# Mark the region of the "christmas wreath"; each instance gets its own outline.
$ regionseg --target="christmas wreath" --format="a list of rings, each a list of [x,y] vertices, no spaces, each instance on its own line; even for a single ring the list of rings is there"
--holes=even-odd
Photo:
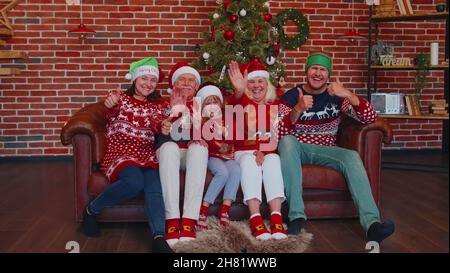
[[[301,11],[292,9],[287,9],[277,14],[276,18],[277,26],[279,33],[281,33],[280,38],[280,42],[284,49],[293,49],[299,47],[305,43],[309,35],[309,27],[307,19]],[[295,37],[290,37],[284,33],[283,27],[288,20],[294,21],[297,25],[299,33]]]

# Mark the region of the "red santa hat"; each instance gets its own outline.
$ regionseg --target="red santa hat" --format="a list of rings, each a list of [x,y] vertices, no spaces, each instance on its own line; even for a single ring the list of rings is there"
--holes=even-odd
[[[261,63],[259,59],[256,58],[246,63],[241,65],[240,68],[241,72],[244,73],[246,69],[248,71],[248,75],[247,77],[249,80],[260,76],[266,78],[268,81],[270,77],[270,74],[265,66]]]
[[[201,78],[199,72],[186,62],[177,62],[172,68],[169,74],[168,78],[169,84],[168,89],[168,93],[171,93],[173,89],[173,86],[178,78],[182,75],[185,74],[190,74],[194,75],[199,85],[200,83],[201,85]]]

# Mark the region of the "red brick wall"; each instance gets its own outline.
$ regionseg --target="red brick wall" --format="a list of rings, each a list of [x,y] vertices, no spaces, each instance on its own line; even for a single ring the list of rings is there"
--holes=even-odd
[[[19,76],[0,76],[0,156],[46,155],[67,155],[71,153],[70,147],[60,145],[59,134],[65,120],[83,106],[103,98],[107,91],[128,83],[124,78],[130,62],[148,56],[156,56],[165,74],[175,62],[181,60],[190,61],[197,57],[193,51],[195,44],[202,42],[202,31],[208,30],[210,23],[206,16],[217,6],[216,0],[83,0],[83,15],[85,24],[97,31],[97,35],[82,44],[66,32],[79,24],[79,7],[66,5],[64,0],[28,0],[21,3],[9,13],[16,31],[14,37],[4,39],[8,45],[2,49],[26,51],[30,59],[9,64],[25,69]],[[308,15],[311,29],[311,34],[307,44],[296,50],[283,50],[287,70],[286,89],[303,80],[303,63],[310,47],[329,49],[334,55],[334,76],[339,76],[340,80],[359,93],[365,93],[367,80],[366,61],[366,41],[350,47],[345,41],[334,39],[350,27],[351,12],[348,0],[285,1],[270,1],[271,11],[274,15],[284,8],[296,8]],[[417,50],[429,51],[429,41],[444,40],[445,24],[440,22],[424,23],[409,23],[383,24],[382,39],[395,41],[396,53],[402,51],[411,58]],[[392,122],[395,134],[395,142],[387,148],[439,148],[441,139],[441,122],[397,120]],[[403,92],[413,92],[413,72],[393,72],[385,73],[379,80],[382,90],[399,90]],[[368,6],[361,0],[355,4],[355,25],[363,35],[368,33]],[[442,98],[443,72],[433,72],[424,99]],[[433,1],[413,0],[414,10],[434,10]],[[162,84],[158,88],[165,89],[167,84]],[[1,61],[4,65],[9,61]]]

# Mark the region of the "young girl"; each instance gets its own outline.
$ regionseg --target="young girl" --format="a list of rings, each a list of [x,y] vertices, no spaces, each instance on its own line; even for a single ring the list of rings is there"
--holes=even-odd
[[[222,116],[223,102],[223,97],[219,88],[211,84],[207,84],[199,90],[196,96],[201,99],[203,116],[204,118],[202,124],[210,127],[212,135],[207,142],[209,151],[208,168],[214,176],[210,184],[204,197],[200,212],[199,218],[197,222],[197,229],[208,229],[207,218],[209,206],[213,204],[220,192],[224,189],[223,202],[218,214],[218,218],[223,226],[229,226],[229,211],[231,204],[235,201],[237,192],[239,187],[241,173],[239,165],[233,160],[234,156],[234,149],[233,145],[226,142],[224,137],[226,133],[224,129]]]
[[[106,149],[100,168],[109,180],[111,184],[98,196],[88,204],[84,212],[82,226],[84,234],[89,237],[96,237],[101,234],[95,218],[104,208],[125,201],[138,195],[143,192],[145,199],[145,210],[149,226],[153,236],[153,252],[172,252],[164,238],[165,224],[164,205],[156,155],[154,148],[154,134],[160,131],[161,123],[164,118],[166,105],[155,103],[152,97],[160,76],[157,61],[153,58],[146,58],[131,64],[127,79],[132,80],[132,85],[124,94],[118,89],[110,93],[104,103],[109,110],[107,114]]]

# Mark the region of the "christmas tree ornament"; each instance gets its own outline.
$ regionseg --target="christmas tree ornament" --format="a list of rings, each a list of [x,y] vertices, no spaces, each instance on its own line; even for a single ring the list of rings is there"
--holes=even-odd
[[[213,19],[217,19],[221,16],[217,13],[214,13],[213,15]]]
[[[208,68],[209,75],[212,75],[214,73],[214,69],[212,65],[211,64]]]
[[[219,82],[222,81],[225,75],[226,70],[226,66],[225,64],[222,68],[219,79]]]
[[[258,24],[255,28],[255,36],[256,38],[259,34],[260,30],[260,26]]]
[[[264,7],[269,8],[270,6],[269,2],[265,2],[263,5]]]
[[[231,23],[234,23],[238,21],[238,16],[236,15],[231,15],[230,20]]]
[[[272,65],[274,64],[276,60],[273,56],[270,56],[266,58],[266,62],[268,65]]]
[[[239,13],[241,17],[245,17],[247,15],[247,11],[245,9],[241,9]]]
[[[280,43],[278,42],[274,45],[274,49],[277,51],[280,51],[281,47]]]
[[[271,32],[273,35],[278,35],[278,28],[276,27],[272,27]]]
[[[204,52],[202,56],[206,64],[208,64],[208,61],[210,57],[210,54],[208,52]]]
[[[224,32],[224,38],[227,40],[231,40],[233,39],[235,34],[234,31],[230,30],[228,30]]]
[[[225,9],[229,9],[228,8],[230,4],[231,0],[224,0],[223,4],[224,4]]]
[[[269,13],[265,13],[264,15],[264,19],[266,22],[270,22],[272,19],[272,15]]]
[[[277,43],[274,45],[273,44],[272,50],[273,48],[272,52],[275,57],[278,57],[280,53],[281,47],[281,46],[279,42]]]

